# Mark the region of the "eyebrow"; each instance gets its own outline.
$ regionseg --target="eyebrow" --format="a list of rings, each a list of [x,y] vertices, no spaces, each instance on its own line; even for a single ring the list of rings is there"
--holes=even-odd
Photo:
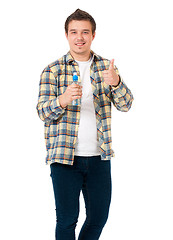
[[[71,29],[68,31],[72,32],[73,31],[77,31],[77,29]],[[82,31],[86,31],[90,32],[90,30],[88,29],[82,29]]]

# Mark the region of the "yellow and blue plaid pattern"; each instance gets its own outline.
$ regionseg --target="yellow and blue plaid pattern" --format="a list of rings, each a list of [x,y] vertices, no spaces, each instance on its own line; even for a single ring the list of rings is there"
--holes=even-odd
[[[45,137],[47,154],[46,159],[46,164],[50,164],[54,162],[58,162],[64,164],[73,165],[75,145],[77,139],[80,116],[81,99],[79,99],[79,106],[74,106],[71,102],[65,109],[61,108],[59,101],[59,96],[64,93],[68,86],[73,83],[73,71],[77,72],[79,84],[81,82],[78,64],[73,58],[69,51],[66,55],[49,65],[44,69],[41,75],[37,108],[38,115],[45,125]],[[100,145],[101,155],[101,160],[109,160],[115,155],[111,147],[112,142],[111,135],[111,101],[118,110],[126,112],[130,109],[133,100],[133,96],[123,81],[120,76],[120,84],[116,87],[110,86],[105,83],[102,75],[102,71],[110,69],[109,68],[110,61],[99,56],[91,51],[93,57],[93,61],[90,70],[90,76],[93,93],[93,99],[95,108],[97,129],[97,134]],[[115,67],[116,72],[119,74],[117,68]]]

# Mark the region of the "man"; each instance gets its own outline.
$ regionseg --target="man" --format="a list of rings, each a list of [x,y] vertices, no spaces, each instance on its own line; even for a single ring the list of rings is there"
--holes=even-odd
[[[129,111],[133,100],[133,96],[121,78],[116,67],[114,65],[114,60],[109,61],[95,54],[91,49],[91,44],[95,37],[95,33],[96,25],[94,19],[86,12],[78,9],[67,18],[65,25],[65,34],[70,46],[70,51],[61,58],[46,67],[41,75],[39,95],[37,109],[39,116],[45,123],[45,136],[47,152],[46,163],[50,165],[55,199],[57,220],[56,229],[56,240],[75,240],[75,229],[79,213],[79,198],[81,189],[84,197],[86,209],[86,219],[80,232],[78,240],[94,240],[98,239],[107,220],[108,216],[111,198],[111,168],[110,161],[114,154],[111,145],[111,102],[119,111]],[[73,83],[73,75],[75,71],[78,76],[78,84]],[[73,100],[77,100],[79,105],[73,105]]]

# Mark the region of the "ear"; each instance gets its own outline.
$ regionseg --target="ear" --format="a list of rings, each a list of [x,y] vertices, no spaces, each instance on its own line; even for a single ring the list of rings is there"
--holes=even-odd
[[[68,35],[65,31],[65,35],[68,41]]]
[[[94,40],[96,33],[95,31],[93,34],[93,39],[91,40]]]

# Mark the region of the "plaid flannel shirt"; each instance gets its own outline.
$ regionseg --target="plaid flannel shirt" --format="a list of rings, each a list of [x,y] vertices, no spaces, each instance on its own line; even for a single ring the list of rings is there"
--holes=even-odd
[[[73,165],[75,145],[77,140],[80,115],[81,99],[77,100],[79,101],[78,107],[68,103],[66,108],[61,108],[59,101],[59,96],[64,93],[68,86],[73,83],[73,71],[77,72],[78,76],[78,82],[81,82],[78,64],[73,58],[69,51],[66,55],[49,65],[44,69],[41,75],[37,108],[38,115],[45,125],[45,138],[47,154],[46,159],[46,164],[50,164],[54,162],[58,162],[64,164]],[[102,75],[102,71],[110,69],[109,68],[110,61],[99,56],[91,51],[93,57],[93,61],[90,70],[90,78],[92,86],[97,128],[97,136],[99,141],[101,153],[101,160],[109,160],[114,156],[114,152],[111,147],[112,143],[111,136],[111,102],[119,110],[125,112],[129,110],[133,101],[133,97],[130,91],[120,77],[120,84],[116,87],[110,86],[105,83]],[[117,68],[115,67],[117,74],[119,74]]]

